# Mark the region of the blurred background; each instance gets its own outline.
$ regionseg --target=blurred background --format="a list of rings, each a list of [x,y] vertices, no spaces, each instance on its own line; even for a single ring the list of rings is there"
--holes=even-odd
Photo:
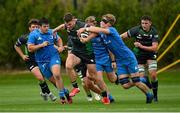
[[[157,28],[159,35],[161,41],[163,37],[166,33],[180,12],[180,0],[0,0],[0,70],[22,70],[26,68],[22,59],[18,55],[15,51],[13,46],[16,40],[23,34],[28,33],[28,29],[27,22],[32,18],[37,18],[46,17],[49,19],[51,28],[54,28],[59,25],[63,23],[63,15],[68,12],[70,12],[83,21],[87,17],[92,15],[97,17],[97,21],[100,21],[101,16],[107,13],[111,13],[115,15],[117,19],[115,26],[118,30],[120,34],[126,31],[130,28],[139,24],[140,22],[140,17],[146,14],[152,16],[153,25]],[[180,57],[180,50],[179,48],[180,44],[178,40],[173,46],[158,63],[159,68],[163,67],[179,59]],[[175,39],[180,33],[180,20],[176,22],[176,23],[161,47],[159,50],[158,54],[161,54]],[[65,31],[62,31],[58,33],[62,38],[65,45],[67,40],[67,35]],[[64,52],[61,54],[63,66],[68,52]],[[130,40],[124,42],[131,48],[134,46],[131,40]],[[179,68],[180,64],[173,66],[173,68]]]

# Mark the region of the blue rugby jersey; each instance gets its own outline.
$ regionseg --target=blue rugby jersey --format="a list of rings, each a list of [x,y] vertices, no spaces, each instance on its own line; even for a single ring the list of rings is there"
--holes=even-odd
[[[114,27],[110,27],[108,28],[110,33],[106,35],[103,39],[103,41],[106,46],[115,56],[116,60],[118,60],[122,62],[133,61],[131,60],[136,60],[136,59],[133,53],[124,43],[116,29]]]
[[[43,33],[39,30],[41,29],[38,29],[34,30],[34,31],[30,33],[27,44],[33,44],[37,45],[43,43],[44,41],[48,41],[49,42],[48,46],[42,48],[37,50],[36,52],[35,50],[35,54],[36,62],[49,62],[52,57],[52,56],[56,55],[60,55],[59,54],[58,50],[54,47],[54,42],[56,42],[57,41],[59,37],[57,36],[53,36],[53,33],[51,29],[50,30],[49,28],[47,33]]]
[[[94,52],[96,63],[105,65],[110,59],[111,61],[108,50],[106,46],[103,42],[104,41],[102,41],[104,36],[106,35],[102,33],[99,33],[98,36],[97,36],[91,40]]]

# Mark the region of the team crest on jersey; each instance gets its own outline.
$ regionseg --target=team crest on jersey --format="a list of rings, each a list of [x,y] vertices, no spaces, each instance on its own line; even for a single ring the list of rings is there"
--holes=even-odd
[[[50,39],[53,39],[53,36],[51,35]]]

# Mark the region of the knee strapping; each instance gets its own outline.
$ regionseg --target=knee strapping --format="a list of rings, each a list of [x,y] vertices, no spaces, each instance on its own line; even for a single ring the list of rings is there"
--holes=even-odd
[[[144,73],[145,71],[145,67],[142,65],[138,65],[138,69],[140,73]]]
[[[154,60],[148,65],[148,69],[149,71],[152,70],[157,70],[157,62],[158,61]]]
[[[122,85],[126,84],[130,82],[128,78],[128,77],[120,79],[119,78],[119,83]]]
[[[133,83],[140,82],[140,77],[134,77],[132,78],[131,78]]]

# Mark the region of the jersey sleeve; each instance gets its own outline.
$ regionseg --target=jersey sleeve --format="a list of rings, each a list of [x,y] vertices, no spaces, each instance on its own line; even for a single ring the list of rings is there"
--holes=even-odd
[[[157,31],[153,26],[153,35],[152,42],[158,42],[159,38],[159,36]]]
[[[18,38],[15,44],[15,45],[19,47],[26,44],[27,42],[27,37],[26,39],[27,35],[22,35],[22,36]]]
[[[35,44],[36,40],[36,37],[34,33],[32,31],[29,35],[29,37],[27,43],[28,44]]]
[[[57,42],[61,37],[56,33],[52,36],[54,37],[54,41],[56,41]]]
[[[117,30],[112,27],[109,27],[108,30],[109,30],[109,34],[113,35],[116,31]]]
[[[138,32],[138,27],[140,26],[136,26],[132,28],[127,31],[128,35],[128,37],[132,37],[136,36]]]

